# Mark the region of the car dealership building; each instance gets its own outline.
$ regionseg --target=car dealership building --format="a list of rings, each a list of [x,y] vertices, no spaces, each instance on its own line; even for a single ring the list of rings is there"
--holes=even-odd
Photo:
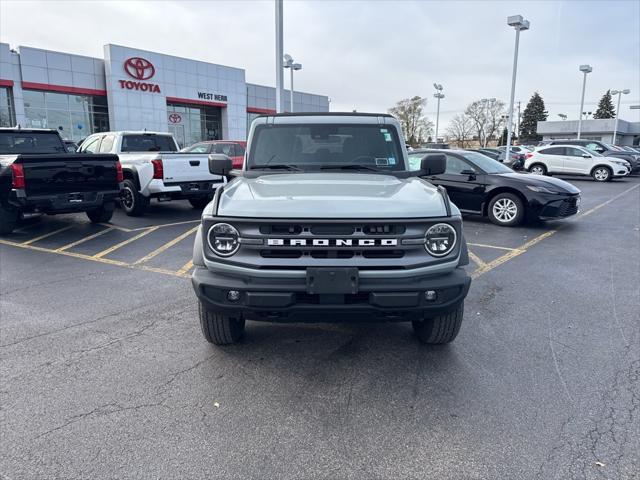
[[[245,140],[251,120],[260,114],[275,113],[275,88],[245,83],[245,69],[219,65],[110,44],[104,46],[104,58],[95,58],[20,46],[13,51],[8,44],[0,43],[0,126],[16,126],[58,129],[64,139],[79,140],[92,133],[101,131],[142,130],[172,132],[181,146],[187,146],[201,140],[214,139]],[[321,112],[330,110],[328,96],[294,92],[294,112]],[[289,91],[285,95],[285,110],[290,112]]]

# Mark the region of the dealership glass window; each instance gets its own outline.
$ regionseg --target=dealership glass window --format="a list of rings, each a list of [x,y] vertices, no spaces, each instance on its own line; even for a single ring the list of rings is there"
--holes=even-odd
[[[217,140],[222,138],[221,119],[221,109],[217,107],[185,105],[183,104],[167,103],[169,133],[170,131],[173,135],[181,148],[187,147],[204,140]]]
[[[16,122],[15,117],[15,112],[13,104],[12,89],[4,87],[0,87],[0,126],[5,127],[15,126]]]
[[[106,96],[73,95],[64,93],[23,90],[27,127],[58,129],[63,138],[78,141],[93,133],[109,131],[109,124],[107,102]]]

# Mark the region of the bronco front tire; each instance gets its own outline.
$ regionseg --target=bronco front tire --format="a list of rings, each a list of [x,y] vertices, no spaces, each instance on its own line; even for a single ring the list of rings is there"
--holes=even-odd
[[[461,302],[454,310],[445,314],[412,322],[414,331],[419,340],[425,344],[445,344],[454,340],[459,332],[463,317],[464,311],[464,302]]]
[[[199,302],[199,313],[200,323],[203,335],[208,342],[218,345],[227,345],[236,343],[242,338],[245,328],[245,320],[241,317],[231,317],[209,309],[201,302]]]

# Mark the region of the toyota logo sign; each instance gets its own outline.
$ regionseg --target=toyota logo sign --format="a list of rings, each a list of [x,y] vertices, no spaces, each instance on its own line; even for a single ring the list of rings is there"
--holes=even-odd
[[[129,76],[138,80],[145,80],[149,79],[153,77],[155,73],[155,68],[153,64],[149,61],[143,58],[139,57],[133,57],[127,59],[124,64],[124,69]]]
[[[168,118],[169,118],[170,123],[176,124],[181,123],[182,119],[181,115],[180,115],[177,113],[171,113]]]

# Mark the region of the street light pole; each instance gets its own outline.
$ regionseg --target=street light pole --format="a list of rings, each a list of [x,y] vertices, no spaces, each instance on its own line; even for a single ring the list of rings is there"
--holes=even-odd
[[[579,70],[584,74],[582,90],[581,101],[579,113],[579,117],[577,133],[577,139],[581,138],[582,117],[583,115],[584,101],[586,85],[587,74],[592,72],[593,68],[589,65],[580,65]]]
[[[284,68],[290,68],[290,112],[294,112],[294,70],[302,70],[302,64],[298,63],[294,63],[294,59],[288,54],[284,54]]]
[[[275,0],[275,13],[276,47],[276,113],[283,113],[284,96],[283,83],[284,83],[283,72],[283,0]]]
[[[439,120],[440,100],[446,96],[442,93],[443,87],[441,84],[434,83],[434,88],[436,89],[436,93],[434,95],[435,98],[437,98],[437,110],[436,123],[435,136],[435,140],[436,144],[438,142],[439,122]]]
[[[516,31],[512,77],[508,119],[507,128],[506,157],[507,161],[510,157],[510,152],[512,132],[512,124],[514,104],[515,90],[518,58],[519,40],[520,32],[529,29],[530,23],[529,21],[524,19],[521,15],[509,16],[507,20],[508,25],[514,27]]]
[[[629,94],[631,90],[627,89],[623,89],[625,90],[615,90],[611,91],[612,96],[618,94],[618,98],[616,112],[614,127],[613,139],[612,142],[614,146],[616,143],[617,132],[619,115],[621,96],[623,94]]]

